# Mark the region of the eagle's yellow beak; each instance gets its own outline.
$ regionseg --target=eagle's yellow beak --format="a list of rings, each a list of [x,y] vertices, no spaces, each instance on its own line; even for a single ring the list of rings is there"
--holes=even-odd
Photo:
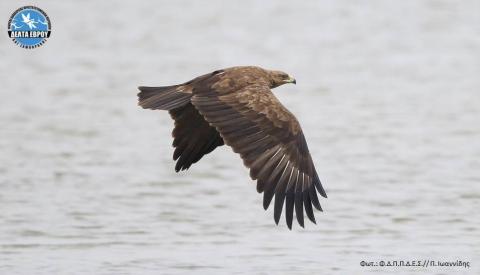
[[[285,82],[287,83],[291,83],[296,84],[296,79],[290,76],[289,77]]]

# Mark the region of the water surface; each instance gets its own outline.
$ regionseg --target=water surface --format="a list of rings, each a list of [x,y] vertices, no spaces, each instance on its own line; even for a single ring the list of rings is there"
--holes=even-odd
[[[366,3],[331,1],[198,1],[145,1],[126,3],[115,1],[33,2],[48,13],[53,25],[52,36],[43,47],[31,51],[17,47],[4,35],[0,35],[1,76],[0,125],[0,274],[310,274],[422,273],[437,274],[474,274],[479,272],[480,142],[480,4],[476,1],[375,1]],[[283,70],[296,77],[298,85],[286,85],[274,90],[282,102],[297,116],[305,132],[313,159],[330,198],[321,201],[325,212],[316,214],[318,225],[307,223],[304,230],[297,225],[290,232],[283,221],[275,227],[272,209],[265,212],[242,160],[227,147],[218,148],[187,172],[174,173],[170,132],[173,124],[166,113],[142,110],[136,106],[136,85],[172,85],[213,70],[234,65],[254,65]],[[421,260],[471,261],[471,268],[398,268],[360,267],[360,261]],[[9,0],[0,3],[0,18],[4,24],[20,3]]]

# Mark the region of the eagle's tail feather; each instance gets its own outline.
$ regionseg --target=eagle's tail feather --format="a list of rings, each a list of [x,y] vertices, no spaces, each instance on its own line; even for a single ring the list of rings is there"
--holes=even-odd
[[[141,91],[138,94],[139,102],[138,104],[145,109],[150,109],[171,110],[185,105],[190,102],[191,94],[183,92],[181,92],[182,88],[182,85],[175,85],[173,86],[153,87],[149,87],[141,86],[137,88]]]

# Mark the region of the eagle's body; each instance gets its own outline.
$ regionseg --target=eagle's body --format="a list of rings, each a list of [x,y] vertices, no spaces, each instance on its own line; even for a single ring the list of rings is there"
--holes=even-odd
[[[232,147],[234,151],[240,154],[245,164],[250,170],[250,176],[257,181],[257,192],[264,192],[264,206],[266,210],[275,194],[274,217],[277,225],[285,202],[287,226],[291,229],[294,207],[299,224],[303,227],[303,207],[310,221],[315,222],[312,206],[321,210],[316,191],[326,198],[326,194],[319,180],[300,126],[295,117],[279,102],[270,89],[286,83],[295,83],[294,79],[282,72],[265,70],[258,67],[248,66],[246,67],[235,67],[215,71],[179,85],[160,87],[139,87],[139,105],[145,108],[167,110],[175,121],[175,127],[172,133],[174,140],[173,145],[175,149],[173,158],[177,161],[175,168],[177,172],[186,169],[219,146],[226,144]]]

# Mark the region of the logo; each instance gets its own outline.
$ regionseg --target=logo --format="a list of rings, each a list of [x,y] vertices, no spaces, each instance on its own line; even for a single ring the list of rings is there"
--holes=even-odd
[[[8,35],[14,42],[16,44],[23,48],[32,49],[43,45],[50,36],[51,32],[51,23],[49,18],[44,11],[34,6],[25,6],[16,10],[11,16],[8,22]]]

